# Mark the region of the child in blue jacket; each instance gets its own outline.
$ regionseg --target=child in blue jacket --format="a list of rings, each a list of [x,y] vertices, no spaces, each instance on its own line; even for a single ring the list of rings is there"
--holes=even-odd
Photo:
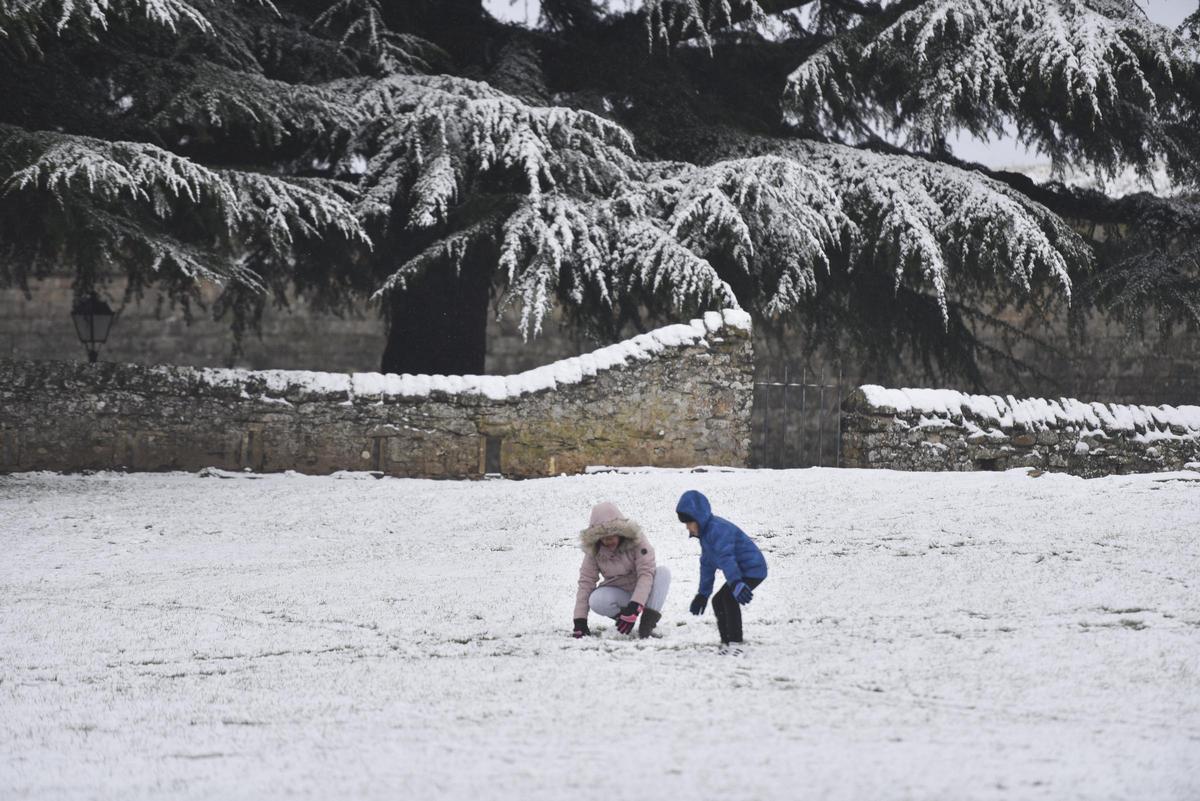
[[[731,644],[740,644],[743,640],[740,605],[748,604],[753,596],[752,590],[767,577],[767,565],[762,553],[748,535],[730,521],[713,515],[708,499],[699,491],[689,490],[680,497],[676,510],[679,520],[686,524],[690,537],[698,537],[701,547],[699,589],[689,608],[693,615],[702,615],[714,585],[716,569],[720,567],[726,582],[713,598],[713,611],[717,619],[723,650],[728,650]]]

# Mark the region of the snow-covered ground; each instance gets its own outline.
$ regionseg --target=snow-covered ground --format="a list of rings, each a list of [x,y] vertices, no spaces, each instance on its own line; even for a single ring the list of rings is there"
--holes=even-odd
[[[1195,801],[1200,790],[1200,474],[1185,473],[1086,480],[1060,475],[808,471],[607,473],[533,481],[447,482],[341,477],[190,475],[0,475],[0,799],[79,799],[629,799],[1118,799]],[[601,637],[574,642],[569,631],[579,553],[574,540],[593,502],[610,499],[643,525],[676,578],[659,639],[631,641],[603,624]],[[674,501],[687,488],[698,488],[761,543],[773,571],[745,612],[750,654],[742,659],[717,656],[715,622],[685,613],[697,581],[697,547],[673,516]]]

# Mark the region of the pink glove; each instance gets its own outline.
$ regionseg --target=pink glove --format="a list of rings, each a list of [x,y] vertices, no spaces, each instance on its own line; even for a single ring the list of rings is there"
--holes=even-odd
[[[620,633],[625,634],[631,633],[642,610],[643,606],[632,601],[624,607],[617,618],[617,628]]]

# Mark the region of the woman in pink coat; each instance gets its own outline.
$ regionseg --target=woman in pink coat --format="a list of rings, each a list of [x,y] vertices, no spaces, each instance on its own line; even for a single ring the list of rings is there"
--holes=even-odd
[[[616,620],[618,631],[630,634],[639,617],[638,637],[648,637],[661,617],[661,611],[670,583],[670,571],[665,567],[656,567],[654,550],[637,524],[625,518],[613,503],[603,501],[592,509],[588,528],[581,532],[580,541],[584,556],[580,569],[574,617],[574,637],[580,638],[591,633],[587,623],[588,610]],[[603,580],[597,588],[597,582],[602,576]]]

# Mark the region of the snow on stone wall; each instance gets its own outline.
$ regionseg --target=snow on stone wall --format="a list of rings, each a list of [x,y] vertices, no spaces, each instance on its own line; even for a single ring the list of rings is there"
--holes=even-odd
[[[600,350],[511,376],[428,376],[277,371],[23,361],[0,361],[0,470],[103,469],[158,470],[216,468],[327,473],[339,470],[375,470],[397,476],[470,477],[492,472],[521,477],[577,472],[594,464],[678,466],[701,464],[745,465],[748,458],[753,365],[749,315],[728,309],[685,324],[667,326]]]
[[[1030,467],[1085,476],[1183,469],[1200,463],[1200,406],[1144,406],[1082,402],[1066,398],[1055,400],[962,394],[951,390],[921,389],[890,389],[867,384],[852,392],[844,403],[843,454],[847,466],[909,470],[999,470],[1017,467]]]

